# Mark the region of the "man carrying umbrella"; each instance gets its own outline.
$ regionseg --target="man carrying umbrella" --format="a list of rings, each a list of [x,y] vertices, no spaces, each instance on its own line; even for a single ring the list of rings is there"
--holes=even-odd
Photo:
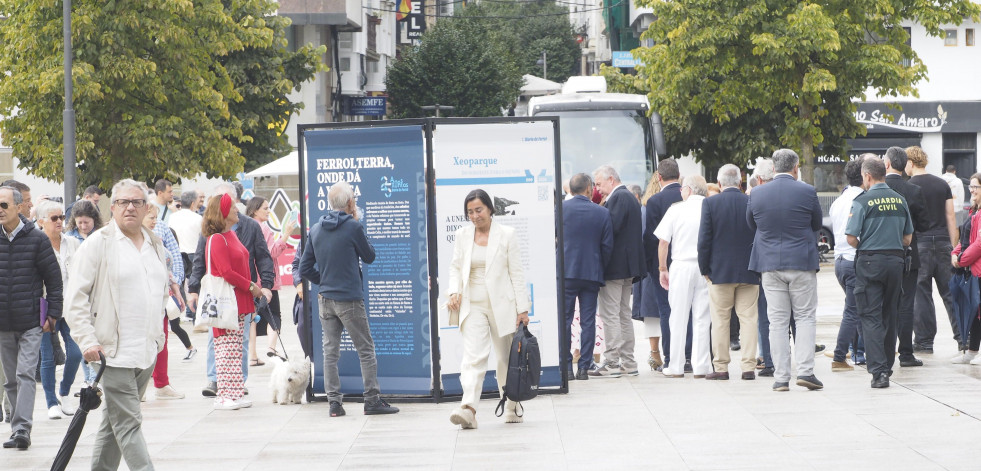
[[[122,457],[131,471],[153,469],[141,429],[140,397],[144,393],[152,373],[157,353],[163,348],[164,340],[162,316],[168,291],[177,292],[176,283],[171,283],[166,264],[166,252],[160,239],[151,232],[143,229],[141,224],[147,212],[147,198],[138,182],[123,179],[113,187],[111,194],[112,222],[89,237],[76,254],[70,277],[66,315],[72,334],[88,362],[97,362],[104,353],[107,365],[102,374],[102,382],[106,407],[96,439],[91,469],[117,469]]]
[[[854,199],[845,232],[849,244],[857,249],[855,261],[856,280],[854,289],[857,307],[863,330],[869,372],[873,375],[871,388],[887,388],[895,359],[897,334],[896,327],[899,304],[899,297],[904,269],[908,269],[905,250],[910,244],[913,232],[912,221],[905,198],[885,184],[886,165],[879,159],[865,159],[862,164],[863,187],[867,191]]]

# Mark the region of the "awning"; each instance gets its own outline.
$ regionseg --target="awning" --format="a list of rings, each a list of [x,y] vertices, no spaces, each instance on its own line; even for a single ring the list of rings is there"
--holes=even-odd
[[[532,75],[528,74],[522,76],[525,85],[521,87],[521,95],[526,96],[538,96],[559,93],[562,88],[561,84]]]
[[[290,154],[249,172],[245,176],[249,178],[288,175],[299,175],[298,162],[298,152],[294,150]]]

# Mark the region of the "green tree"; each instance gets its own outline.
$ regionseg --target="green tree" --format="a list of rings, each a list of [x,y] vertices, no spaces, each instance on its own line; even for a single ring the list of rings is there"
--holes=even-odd
[[[284,96],[319,65],[309,47],[291,55],[285,50],[284,22],[272,16],[277,4],[268,0],[223,1],[217,0],[74,0],[73,7],[74,83],[80,187],[94,183],[106,187],[123,176],[147,181],[163,175],[174,179],[207,171],[208,175],[228,177],[243,169],[245,151],[254,150],[255,161],[266,160],[284,151],[280,139],[271,128],[296,108]],[[63,54],[60,0],[0,0],[0,10],[9,17],[0,26],[0,130],[25,169],[36,176],[63,181],[62,161]]]
[[[866,131],[854,121],[855,100],[864,100],[868,87],[881,96],[916,95],[915,84],[926,77],[927,71],[909,45],[901,22],[912,18],[934,36],[940,36],[944,24],[959,24],[966,17],[978,17],[980,7],[969,0],[868,0],[859,4],[848,0],[799,1],[791,0],[638,0],[640,5],[651,7],[657,19],[643,37],[654,41],[655,45],[634,50],[644,63],[638,69],[648,82],[652,107],[662,113],[668,131],[686,134],[674,138],[678,144],[688,143],[699,158],[711,165],[733,160],[731,154],[748,159],[757,150],[785,146],[798,148],[805,163],[812,164],[816,146],[823,146],[824,153],[842,150],[845,139]]]
[[[490,35],[479,19],[457,18],[439,21],[425,32],[419,45],[405,50],[388,68],[386,86],[390,99],[390,110],[393,117],[406,118],[428,116],[420,107],[437,104],[454,106],[453,116],[500,116],[502,111],[518,97],[522,83],[521,73],[502,43],[490,40]]]
[[[542,50],[547,53],[548,79],[561,83],[578,72],[578,65],[581,58],[581,49],[576,40],[576,35],[568,17],[568,8],[550,1],[538,0],[530,1],[495,0],[470,4],[461,10],[460,16],[477,20],[486,29],[493,39],[506,45],[505,50],[513,55],[522,75],[527,74],[543,77],[543,68],[537,63],[542,57]]]

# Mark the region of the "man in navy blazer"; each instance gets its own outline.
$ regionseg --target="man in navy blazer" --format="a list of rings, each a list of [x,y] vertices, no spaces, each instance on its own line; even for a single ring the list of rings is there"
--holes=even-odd
[[[670,206],[682,201],[679,169],[676,159],[664,159],[658,163],[656,176],[661,184],[661,190],[649,198],[646,204],[646,231],[644,235],[644,245],[647,258],[647,269],[654,280],[658,280],[659,274],[657,258],[659,240],[653,233]],[[668,292],[655,281],[654,288],[655,299],[660,317],[661,335],[661,350],[664,354],[664,367],[668,366],[670,359],[670,349],[671,333],[669,323],[670,311],[670,304],[668,298]],[[691,328],[686,331],[686,358],[691,359]],[[669,252],[666,269],[671,266],[671,257]]]
[[[587,380],[592,365],[593,349],[595,342],[595,319],[599,289],[604,285],[604,270],[612,254],[614,242],[612,224],[609,210],[592,202],[590,198],[593,188],[592,180],[585,172],[573,176],[569,181],[569,189],[573,197],[563,202],[563,234],[565,325],[562,348],[564,371],[572,373],[571,342],[571,329],[577,298],[579,302],[581,332],[580,337],[580,356],[575,380]],[[570,373],[568,379],[573,379]]]
[[[646,270],[640,205],[637,199],[621,182],[617,171],[609,166],[603,166],[594,171],[595,186],[606,199],[605,205],[610,214],[613,234],[613,251],[604,271],[605,286],[599,291],[597,311],[603,323],[606,345],[604,365],[589,371],[589,375],[595,377],[618,377],[623,374],[635,376],[639,374],[634,356],[635,342],[632,321],[631,299],[633,283],[640,279]]]
[[[749,199],[740,189],[741,175],[738,166],[727,164],[719,169],[717,181],[722,190],[720,194],[705,199],[702,204],[702,212],[698,238],[698,263],[701,274],[710,282],[708,290],[712,327],[712,339],[714,372],[707,375],[706,379],[728,379],[730,324],[731,311],[734,307],[739,320],[743,346],[741,360],[742,380],[755,380],[757,344],[757,303],[759,292],[759,274],[748,270],[750,253],[752,249],[755,232],[746,221],[745,215]]]
[[[822,225],[822,210],[814,187],[797,180],[799,173],[799,157],[791,149],[778,149],[772,156],[775,174],[771,182],[753,189],[747,210],[747,223],[756,231],[748,269],[762,274],[762,285],[768,304],[771,350],[775,368],[773,391],[788,391],[791,376],[790,343],[788,332],[791,314],[796,322],[795,356],[798,364],[797,384],[812,390],[824,388],[813,372],[815,350],[817,290],[816,272],[819,268],[816,233]]]

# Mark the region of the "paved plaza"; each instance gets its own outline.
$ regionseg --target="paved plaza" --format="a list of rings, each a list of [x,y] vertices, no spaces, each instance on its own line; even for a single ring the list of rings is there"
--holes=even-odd
[[[267,385],[271,366],[251,368],[248,384],[254,407],[237,411],[212,411],[212,401],[203,397],[206,336],[192,333],[192,340],[201,352],[190,362],[182,362],[183,348],[173,335],[170,340],[170,373],[173,386],[188,395],[184,400],[155,401],[151,390],[144,406],[144,431],[154,463],[159,470],[214,470],[449,469],[472,470],[486,469],[791,470],[978,470],[981,462],[981,367],[948,363],[956,350],[946,321],[941,319],[935,355],[921,355],[925,367],[896,369],[890,389],[870,390],[870,375],[860,368],[848,373],[831,373],[829,357],[817,355],[816,374],[826,389],[812,392],[795,386],[787,393],[771,392],[772,378],[712,382],[692,379],[667,379],[657,372],[643,371],[639,377],[572,382],[568,395],[545,395],[526,403],[526,422],[510,425],[493,416],[494,401],[486,400],[478,407],[478,430],[461,431],[448,422],[449,413],[458,403],[400,404],[400,415],[365,417],[359,403],[347,403],[347,417],[329,418],[326,403],[283,406],[272,404]],[[0,450],[0,470],[49,469],[70,420],[48,420],[39,384],[32,445],[28,451]],[[818,342],[833,348],[843,297],[830,267],[824,266],[819,274]],[[101,408],[91,414],[69,469],[88,469],[95,430],[101,418]],[[287,324],[285,338],[290,355],[301,351],[293,327]],[[637,358],[647,359],[647,340],[638,338]],[[293,294],[284,287],[281,299],[292,300]],[[738,371],[736,351],[731,369]]]

